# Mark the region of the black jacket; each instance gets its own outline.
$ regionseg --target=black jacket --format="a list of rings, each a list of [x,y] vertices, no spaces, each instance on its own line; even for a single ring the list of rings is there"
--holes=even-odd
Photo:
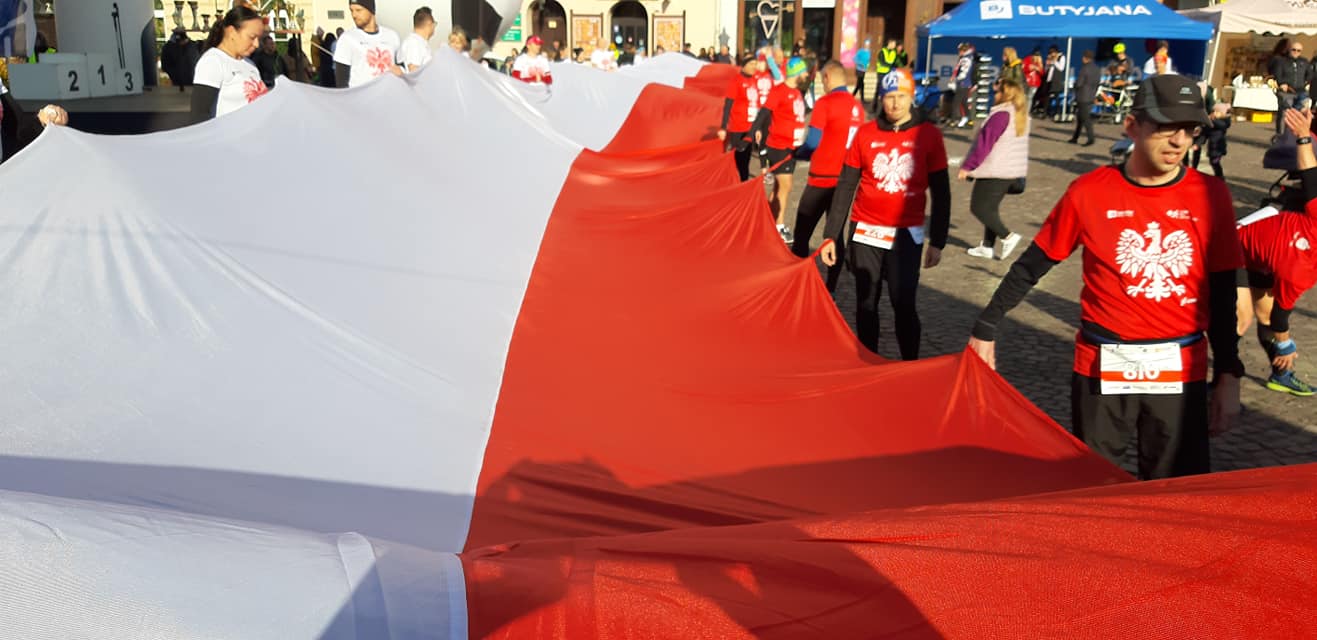
[[[1074,86],[1074,90],[1077,102],[1091,103],[1095,101],[1096,93],[1100,83],[1101,73],[1100,69],[1093,61],[1082,65],[1077,74]]]
[[[0,143],[3,147],[3,157],[0,157],[0,162],[7,160],[40,135],[43,127],[35,114],[26,114],[10,93],[0,94],[0,103],[3,107],[3,116],[0,120]]]
[[[1279,90],[1279,85],[1287,85],[1291,87],[1290,94],[1306,90],[1311,79],[1311,67],[1308,61],[1302,58],[1294,58],[1287,56],[1274,56],[1268,65],[1268,73],[1274,78]]]
[[[1227,118],[1212,118],[1210,126],[1206,127],[1204,132],[1206,137],[1206,151],[1209,158],[1214,157],[1220,157],[1227,154],[1227,131],[1231,124],[1231,120],[1228,116]]]

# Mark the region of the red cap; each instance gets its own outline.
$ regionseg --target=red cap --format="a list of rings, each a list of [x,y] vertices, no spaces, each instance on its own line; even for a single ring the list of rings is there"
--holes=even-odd
[[[527,40],[527,44],[543,45],[543,41],[539,35],[533,35]]]

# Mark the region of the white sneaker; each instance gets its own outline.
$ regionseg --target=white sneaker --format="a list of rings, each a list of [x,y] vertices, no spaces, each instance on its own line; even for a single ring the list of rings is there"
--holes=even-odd
[[[965,127],[968,121],[968,118],[964,117],[962,117],[955,126],[958,128],[962,128]]]
[[[1017,233],[1012,233],[1002,240],[1000,253],[997,257],[1001,260],[1007,259],[1016,248],[1023,238]]]
[[[979,246],[971,248],[967,250],[968,255],[974,257],[991,259],[993,256],[993,250],[990,248],[980,244]]]
[[[777,225],[777,229],[784,242],[791,245],[794,241],[794,236],[790,229],[784,225]]]

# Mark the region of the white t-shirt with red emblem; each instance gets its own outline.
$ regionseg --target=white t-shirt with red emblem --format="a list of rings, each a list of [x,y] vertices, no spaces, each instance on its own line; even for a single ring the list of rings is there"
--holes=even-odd
[[[402,41],[396,32],[385,27],[379,27],[377,32],[369,33],[359,28],[346,31],[337,42],[333,59],[335,64],[347,64],[350,68],[349,87],[359,86],[388,73],[394,64]]]
[[[209,48],[200,58],[195,68],[194,83],[218,89],[218,98],[215,113],[217,117],[237,110],[254,101],[268,92],[257,68],[250,60],[234,58],[217,47]]]

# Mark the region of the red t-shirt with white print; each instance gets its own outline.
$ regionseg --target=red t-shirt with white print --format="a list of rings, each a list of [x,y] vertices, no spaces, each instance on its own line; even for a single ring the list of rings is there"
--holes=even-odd
[[[1153,187],[1132,184],[1117,166],[1105,166],[1076,179],[1057,203],[1033,240],[1054,261],[1062,261],[1077,249],[1083,247],[1081,317],[1128,341],[1172,339],[1205,332],[1210,322],[1209,273],[1238,269],[1244,264],[1230,192],[1223,181],[1188,168],[1172,183]],[[1185,381],[1200,381],[1207,376],[1207,340],[1200,340],[1180,350]],[[1099,348],[1080,338],[1076,342],[1074,372],[1094,378],[1100,378]]]

